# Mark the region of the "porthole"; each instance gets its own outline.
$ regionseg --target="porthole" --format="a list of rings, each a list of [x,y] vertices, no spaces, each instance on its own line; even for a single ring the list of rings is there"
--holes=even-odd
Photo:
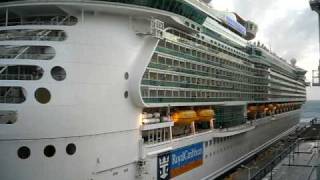
[[[57,67],[53,67],[51,71],[52,78],[56,80],[57,81],[63,81],[66,77],[66,73],[65,69],[59,66],[55,66]]]
[[[21,147],[20,147],[17,152],[18,157],[22,159],[26,159],[30,157],[31,152],[29,148],[25,146]]]
[[[75,144],[71,143],[69,144],[68,144],[66,148],[66,152],[68,155],[72,155],[75,154],[76,150],[76,148]]]
[[[128,98],[128,94],[129,95],[127,90],[126,92],[125,90],[124,97],[127,98]]]
[[[54,156],[56,151],[54,146],[53,145],[49,145],[45,147],[44,151],[44,155],[47,157],[53,157]]]
[[[127,80],[129,79],[129,73],[127,71],[124,76],[126,81]]]
[[[38,88],[35,92],[35,97],[38,102],[42,104],[45,104],[49,102],[51,98],[51,95],[49,91],[45,88]]]

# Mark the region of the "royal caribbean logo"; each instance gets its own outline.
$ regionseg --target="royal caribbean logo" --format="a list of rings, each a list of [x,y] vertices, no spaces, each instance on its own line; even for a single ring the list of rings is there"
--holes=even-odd
[[[170,152],[164,152],[166,153],[159,154],[158,157],[158,180],[169,180],[170,178],[170,167],[171,159]]]
[[[171,151],[166,152],[158,155],[158,180],[169,180],[169,179],[180,175],[184,173],[202,165],[203,163],[203,142],[199,143],[188,146]]]

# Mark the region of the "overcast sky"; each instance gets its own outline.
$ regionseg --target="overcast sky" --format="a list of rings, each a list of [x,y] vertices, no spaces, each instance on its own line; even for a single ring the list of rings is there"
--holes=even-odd
[[[317,16],[315,12],[311,11],[308,0],[212,0],[211,4],[215,9],[232,11],[236,12],[245,19],[254,21],[259,27],[259,31],[256,39],[264,43],[267,47],[271,47],[272,51],[276,52],[280,56],[288,60],[295,58],[298,60],[297,65],[309,71],[306,78],[311,81],[311,72],[313,69],[317,69],[319,59],[318,40],[318,33]]]

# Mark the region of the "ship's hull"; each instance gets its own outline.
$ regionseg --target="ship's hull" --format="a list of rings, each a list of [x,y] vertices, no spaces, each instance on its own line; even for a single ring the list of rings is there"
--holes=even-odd
[[[220,142],[219,143],[215,142],[212,145],[208,142],[218,135],[213,132],[208,132],[194,136],[196,137],[187,137],[174,140],[164,145],[152,146],[146,148],[147,159],[147,163],[150,172],[145,179],[150,179],[157,178],[159,172],[157,165],[158,155],[167,151],[174,151],[174,149],[178,149],[183,147],[187,147],[193,144],[202,143],[203,145],[203,155],[202,164],[194,167],[195,168],[178,176],[174,179],[214,179],[232,168],[269,145],[278,139],[292,131],[298,123],[300,118],[300,110],[294,111],[274,116],[274,118],[268,117],[257,120],[255,128],[246,132],[235,135]],[[209,146],[204,145],[207,141]]]
[[[131,155],[133,159],[125,164],[119,164],[119,166],[105,170],[99,169],[99,165],[105,159],[116,163],[115,156],[109,153],[113,148],[107,144],[120,143],[111,135],[97,135],[86,137],[75,137],[39,140],[13,140],[0,142],[1,147],[0,151],[2,155],[0,159],[2,166],[0,169],[2,180],[18,180],[22,179],[27,180],[39,180],[43,179],[50,180],[60,179],[77,180],[90,178],[95,179],[160,179],[158,170],[157,162],[160,154],[177,149],[200,143],[203,147],[202,162],[190,170],[179,175],[175,179],[191,180],[198,179],[214,179],[225,172],[229,170],[273,142],[292,131],[300,119],[300,110],[294,111],[261,119],[257,120],[255,128],[243,133],[237,134],[225,139],[218,143],[214,142],[210,145],[209,141],[218,136],[216,132],[205,132],[192,137],[187,137],[179,138],[163,144],[146,146],[143,151],[146,158],[146,163],[143,171],[148,172],[138,176],[138,169],[136,165],[135,154]],[[16,147],[22,144],[26,146],[33,147],[32,158],[27,160],[19,160],[16,156]],[[42,154],[41,147],[48,144],[54,144],[59,149],[53,159],[49,159],[43,156],[36,157],[37,154]],[[76,143],[79,150],[74,157],[67,158],[63,156],[64,145],[70,142]],[[135,145],[123,144],[122,148],[116,151],[128,150],[123,154],[130,154],[130,148]],[[123,132],[121,136],[134,136],[138,137],[135,133]],[[105,146],[108,150],[102,154],[96,152],[97,149],[103,149]],[[92,169],[95,163],[97,165],[94,172]],[[105,144],[98,143],[105,141]],[[208,142],[208,146],[204,145]]]

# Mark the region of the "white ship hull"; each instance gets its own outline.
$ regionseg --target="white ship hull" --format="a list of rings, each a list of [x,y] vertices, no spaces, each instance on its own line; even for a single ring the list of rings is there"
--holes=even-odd
[[[165,142],[154,145],[147,145],[143,144],[141,132],[143,108],[156,105],[145,104],[142,98],[140,90],[141,80],[159,41],[159,37],[154,35],[150,26],[153,18],[160,19],[170,25],[183,26],[181,21],[174,14],[148,8],[129,6],[122,6],[112,3],[107,3],[72,0],[60,2],[24,1],[4,4],[0,7],[5,11],[11,8],[21,8],[19,12],[24,13],[34,12],[23,9],[35,10],[44,6],[54,13],[62,11],[77,18],[78,22],[72,26],[61,26],[41,24],[24,24],[22,20],[20,25],[0,27],[0,30],[27,29],[54,29],[63,30],[67,35],[64,42],[42,41],[0,41],[0,45],[7,46],[51,46],[54,50],[54,56],[51,60],[41,61],[26,59],[12,58],[1,58],[0,63],[3,67],[18,65],[36,65],[42,68],[44,72],[43,77],[37,81],[15,80],[1,80],[1,87],[24,87],[25,102],[19,104],[0,103],[0,111],[13,111],[17,113],[17,122],[0,124],[0,180],[7,180],[111,180],[159,179],[157,163],[159,154],[192,145],[201,143],[203,148],[198,167],[180,174],[176,179],[214,179],[257,151],[286,133],[298,123],[300,116],[300,109],[274,116],[274,121],[271,116],[226,131],[212,130],[181,138],[175,138]],[[45,104],[38,103],[36,99],[35,91],[42,87],[48,89],[51,95],[50,103]],[[62,66],[66,71],[66,78],[63,82],[52,79],[51,69],[56,66]],[[30,152],[26,158],[18,157],[20,147],[27,147]],[[205,142],[218,137],[222,139],[221,143],[205,146]],[[77,146],[74,154],[68,154],[67,145],[72,143]],[[53,146],[52,156],[48,156],[45,152],[47,146]],[[223,104],[223,102],[207,102],[200,105]],[[239,104],[248,103],[244,101]]]
[[[8,156],[1,156],[1,164],[5,166],[0,167],[1,175],[1,179],[6,180],[16,179],[31,180],[43,179],[50,180],[60,179],[77,180],[96,179],[94,180],[115,179],[157,179],[158,173],[157,163],[158,155],[166,151],[183,147],[198,143],[203,143],[203,164],[200,166],[174,178],[176,179],[191,180],[198,179],[214,179],[264,148],[268,145],[285,135],[294,130],[295,125],[299,122],[300,116],[300,110],[276,116],[273,121],[270,117],[258,120],[255,128],[243,133],[237,134],[219,143],[215,143],[205,148],[205,142],[210,140],[214,137],[221,137],[221,133],[207,132],[191,137],[185,137],[162,144],[144,147],[144,156],[146,156],[146,164],[142,175],[138,177],[137,165],[138,155],[133,153],[133,147],[139,148],[135,139],[136,145],[130,145],[128,140],[125,144],[119,142],[121,138],[125,139],[134,136],[133,132],[127,132],[112,134],[105,134],[81,137],[72,137],[51,139],[35,140],[19,140],[1,141],[1,154],[5,154]],[[32,158],[23,162],[16,158],[16,150],[21,144],[32,147]],[[48,144],[54,144],[57,148],[57,155],[52,159],[48,159],[42,155],[42,147]],[[66,157],[64,150],[64,145],[71,142],[76,143],[79,150],[74,157]],[[121,145],[120,149],[115,149],[109,145],[117,143]],[[110,168],[100,164],[110,163]],[[132,157],[127,157],[128,153]],[[120,152],[121,156],[117,156]]]
[[[274,119],[270,117],[264,118],[257,121],[254,129],[248,129],[248,131],[241,133],[238,129],[238,133],[219,143],[216,142],[205,147],[205,142],[208,142],[214,138],[223,136],[222,133],[212,132],[208,132],[196,135],[196,137],[187,137],[174,140],[165,144],[146,147],[147,165],[149,165],[148,170],[150,176],[146,176],[145,179],[156,179],[157,169],[157,162],[158,154],[170,150],[176,149],[193,144],[199,143],[203,143],[204,148],[203,155],[203,164],[200,166],[182,175],[175,177],[175,179],[214,179],[236,166],[283,136],[294,130],[300,119],[300,110],[295,111],[275,116]]]

